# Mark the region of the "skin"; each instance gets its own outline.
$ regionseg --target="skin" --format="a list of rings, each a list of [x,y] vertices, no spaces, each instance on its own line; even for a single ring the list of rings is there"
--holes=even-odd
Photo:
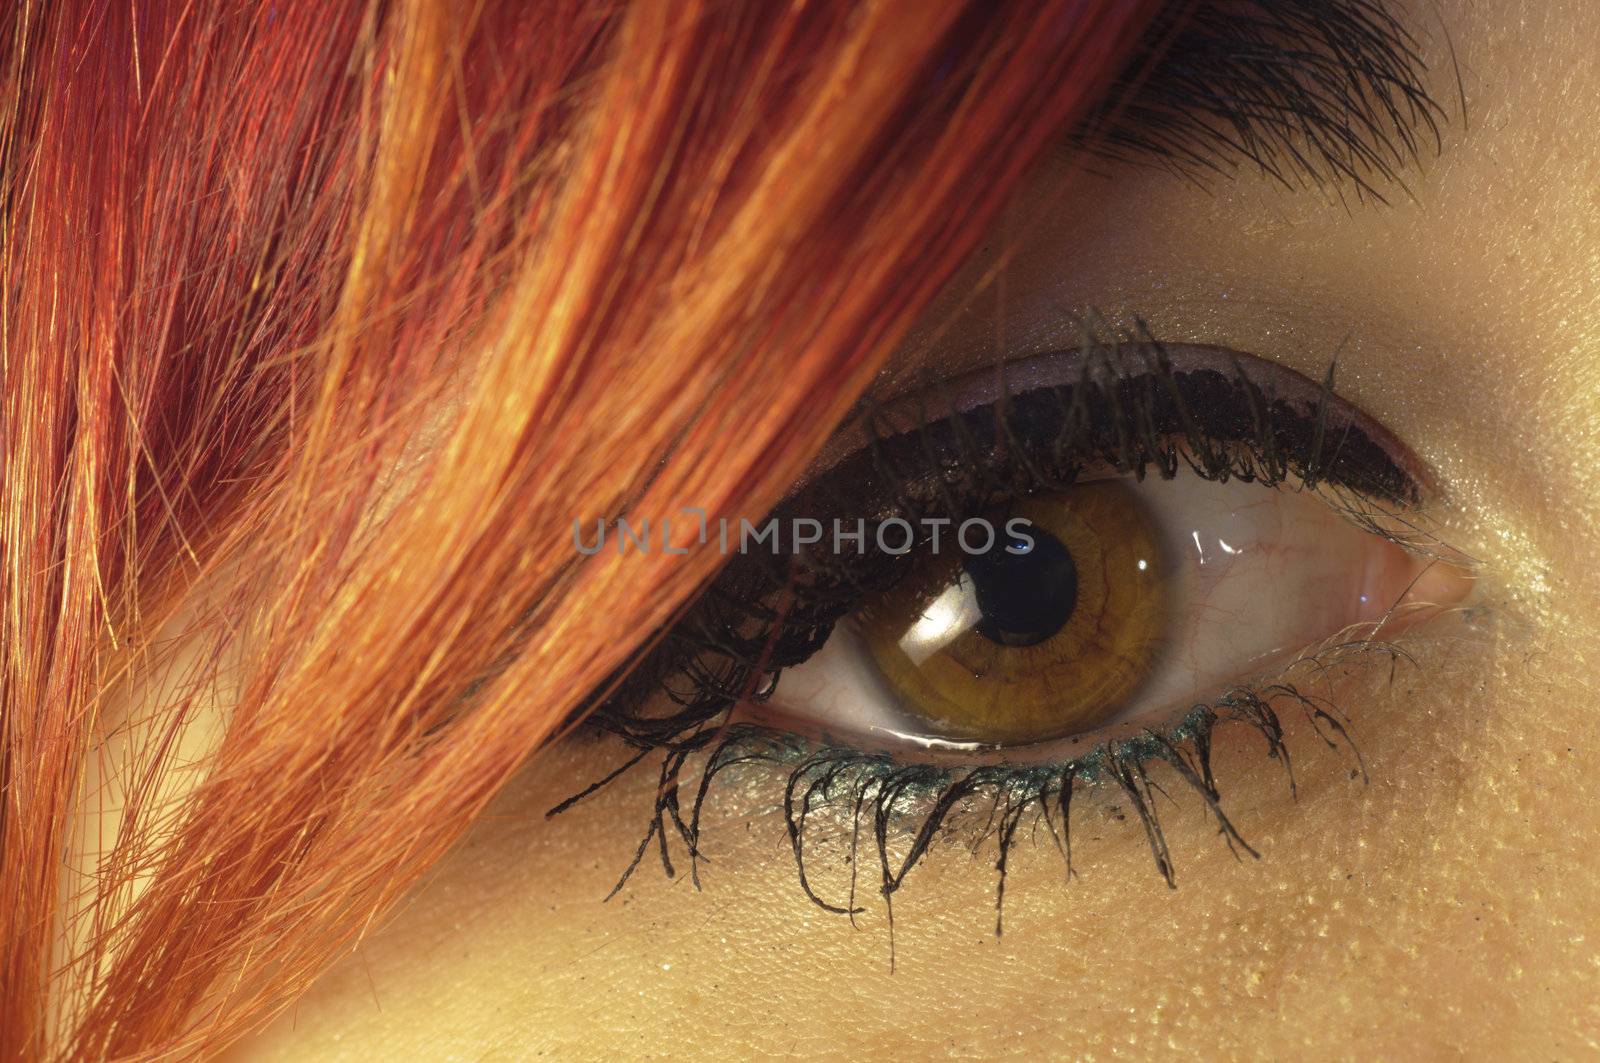
[[[1323,748],[1302,722],[1289,726],[1300,794],[1244,731],[1220,741],[1215,767],[1233,820],[1263,859],[1235,861],[1195,797],[1174,783],[1160,811],[1177,864],[1178,890],[1165,887],[1125,803],[1102,791],[1074,806],[1075,881],[1044,833],[1017,846],[1007,887],[1005,936],[994,937],[994,845],[940,844],[895,898],[895,974],[883,912],[870,892],[856,927],[811,905],[798,889],[780,814],[781,779],[756,774],[722,791],[705,827],[704,891],[663,879],[653,855],[617,898],[600,903],[641,836],[654,779],[643,771],[554,821],[542,812],[618,760],[616,747],[578,739],[551,750],[528,769],[396,917],[267,1030],[235,1051],[238,1059],[847,1056],[888,1051],[907,1057],[1491,1058],[1571,1058],[1600,1052],[1600,799],[1600,753],[1591,726],[1600,675],[1600,430],[1600,144],[1591,0],[1447,0],[1414,4],[1405,18],[1429,43],[1434,90],[1452,113],[1443,154],[1425,159],[1389,208],[1283,189],[1250,171],[1202,189],[1153,169],[1044,173],[909,343],[903,363],[951,369],[1071,340],[1062,313],[1094,307],[1115,323],[1142,316],[1161,339],[1227,344],[1319,376],[1337,350],[1340,391],[1385,424],[1436,471],[1447,495],[1432,510],[1444,539],[1481,561],[1470,612],[1452,614],[1406,637],[1420,667],[1358,670],[1328,690],[1352,717],[1371,783],[1353,779],[1349,755]],[[1463,124],[1438,26],[1445,23],[1461,63],[1469,111]]]

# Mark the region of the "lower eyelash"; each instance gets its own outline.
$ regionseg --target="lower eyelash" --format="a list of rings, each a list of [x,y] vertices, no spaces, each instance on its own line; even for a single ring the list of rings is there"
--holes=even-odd
[[[1297,790],[1281,710],[1299,711],[1329,749],[1345,748],[1354,765],[1352,776],[1368,780],[1365,765],[1350,733],[1348,716],[1325,697],[1306,692],[1297,676],[1320,676],[1337,667],[1388,662],[1390,683],[1399,664],[1416,664],[1410,653],[1394,643],[1358,640],[1323,647],[1254,685],[1233,688],[1211,703],[1195,705],[1168,727],[1106,741],[1064,763],[957,767],[930,763],[902,763],[884,754],[814,742],[756,724],[728,724],[725,712],[663,751],[655,801],[641,842],[606,899],[618,894],[655,844],[666,876],[675,879],[672,834],[687,854],[691,882],[700,889],[701,822],[713,781],[723,772],[746,764],[767,764],[787,771],[782,808],[801,889],[820,909],[852,918],[866,909],[857,903],[863,829],[877,855],[878,883],[889,923],[893,966],[893,897],[941,832],[972,826],[974,853],[991,835],[995,840],[995,936],[1002,935],[1007,863],[1020,826],[1031,811],[1035,830],[1042,820],[1064,859],[1068,879],[1078,874],[1072,859],[1070,818],[1074,800],[1084,793],[1111,792],[1130,803],[1151,850],[1155,868],[1170,888],[1176,888],[1176,871],[1155,798],[1171,796],[1150,776],[1150,767],[1164,763],[1205,802],[1235,858],[1260,858],[1228,817],[1211,767],[1212,737],[1219,724],[1242,724],[1263,737],[1265,757],[1283,764],[1291,795]],[[810,831],[824,815],[832,826],[848,825],[851,884],[842,905],[818,894],[808,873]],[[562,813],[642,761],[653,750],[647,746],[612,773],[552,808],[547,817]],[[681,796],[687,764],[705,755],[687,814]],[[901,856],[893,852],[900,839],[909,839]]]

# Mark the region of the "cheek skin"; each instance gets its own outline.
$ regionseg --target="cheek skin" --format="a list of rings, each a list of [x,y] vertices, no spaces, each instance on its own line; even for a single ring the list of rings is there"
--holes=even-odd
[[[1590,918],[1587,887],[1559,872],[1582,855],[1578,837],[1530,838],[1524,830],[1553,807],[1546,781],[1596,778],[1595,751],[1554,746],[1543,722],[1477,709],[1479,686],[1514,664],[1481,633],[1447,632],[1415,650],[1431,662],[1426,698],[1419,672],[1402,672],[1391,687],[1368,670],[1336,682],[1339,702],[1361,704],[1359,736],[1372,784],[1353,780],[1349,756],[1321,749],[1302,724],[1291,723],[1300,800],[1290,801],[1281,769],[1261,758],[1258,738],[1237,732],[1221,741],[1216,764],[1234,821],[1264,860],[1236,863],[1193,800],[1162,807],[1178,865],[1179,890],[1164,887],[1129,809],[1102,794],[1074,812],[1075,881],[1064,884],[1061,860],[1046,837],[1018,846],[1007,891],[1005,937],[993,937],[993,847],[942,846],[895,897],[897,972],[889,975],[887,925],[868,889],[858,931],[800,897],[781,822],[769,813],[776,777],[731,787],[706,825],[705,892],[664,881],[652,853],[623,894],[599,904],[637,838],[652,781],[644,776],[549,824],[539,814],[594,768],[592,750],[565,750],[525,777],[406,911],[248,1053],[252,1059],[370,1059],[374,1053],[579,1058],[658,1052],[739,1058],[794,1054],[835,1058],[893,1048],[907,1058],[992,1053],[996,1044],[1022,1044],[1041,1056],[1177,1053],[1297,1058],[1334,1030],[1376,1056],[1400,1058],[1552,1043],[1551,1032],[1568,1030],[1593,956],[1572,929]],[[1487,747],[1510,755],[1504,764],[1465,770]],[[1502,841],[1477,850],[1485,824]],[[1552,761],[1513,752],[1548,748]]]
[[[759,1054],[1084,1057],[1325,1058],[1330,1052],[1364,1058],[1573,1058],[1599,1054],[1600,745],[1593,740],[1600,657],[1600,315],[1593,249],[1600,247],[1599,147],[1592,101],[1600,98],[1590,0],[1417,0],[1400,13],[1422,33],[1435,70],[1452,70],[1432,27],[1448,24],[1471,102],[1470,123],[1387,210],[1320,202],[1249,178],[1205,191],[1144,171],[1073,183],[1067,194],[1097,203],[1093,217],[1050,223],[1060,187],[1044,180],[1009,228],[1025,234],[1000,296],[954,297],[930,317],[928,358],[950,367],[989,359],[998,335],[1043,346],[1070,337],[1059,310],[1095,306],[1116,322],[1141,314],[1164,339],[1219,343],[1280,359],[1315,378],[1339,350],[1339,389],[1415,448],[1449,491],[1436,515],[1445,538],[1481,563],[1472,605],[1406,636],[1421,666],[1331,676],[1330,696],[1350,713],[1371,784],[1353,778],[1349,755],[1322,746],[1303,721],[1288,720],[1299,798],[1245,731],[1219,738],[1214,765],[1230,816],[1263,860],[1236,862],[1190,797],[1161,805],[1180,888],[1165,889],[1129,809],[1104,793],[1075,810],[1073,883],[1046,837],[1019,845],[1006,891],[1006,936],[994,939],[993,841],[972,856],[955,838],[915,871],[895,901],[898,972],[889,976],[886,924],[871,896],[858,931],[803,899],[773,798],[778,783],[728,788],[706,828],[705,892],[663,882],[653,854],[621,895],[600,903],[641,836],[654,782],[646,771],[553,822],[542,811],[614,762],[615,752],[576,741],[552,751],[518,781],[398,916],[237,1057],[255,1059],[622,1057],[660,1053],[741,1058]],[[1462,588],[1460,573],[1429,570],[1413,594],[1443,601]]]

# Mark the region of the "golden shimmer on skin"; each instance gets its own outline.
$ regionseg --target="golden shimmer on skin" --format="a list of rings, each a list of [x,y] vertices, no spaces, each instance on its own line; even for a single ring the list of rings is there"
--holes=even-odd
[[[1008,513],[1057,538],[1072,557],[1077,573],[1077,603],[1066,623],[1052,636],[1032,646],[1007,647],[971,630],[919,662],[909,655],[903,639],[961,574],[959,554],[942,553],[861,612],[862,639],[903,710],[920,715],[927,730],[948,738],[1017,744],[1084,732],[1116,716],[1152,667],[1168,603],[1162,589],[1167,578],[1156,536],[1133,491],[1118,481],[1084,484],[1063,492],[1026,499],[1008,507]]]
[[[1316,378],[1338,350],[1340,391],[1390,428],[1437,470],[1448,495],[1434,511],[1445,537],[1480,560],[1479,611],[1407,636],[1420,668],[1352,673],[1331,691],[1352,716],[1371,784],[1292,721],[1298,801],[1252,735],[1221,734],[1215,769],[1233,820],[1263,859],[1236,861],[1194,799],[1162,805],[1179,888],[1167,890],[1125,805],[1106,793],[1082,798],[1071,883],[1048,840],[1014,851],[1003,939],[994,938],[992,848],[940,847],[895,897],[897,970],[891,977],[881,906],[848,921],[815,908],[798,890],[771,779],[728,789],[705,828],[704,892],[647,871],[608,904],[600,904],[642,833],[656,778],[646,771],[555,821],[542,812],[616,759],[607,747],[570,742],[533,765],[402,912],[238,1057],[258,1060],[694,1056],[1329,1059],[1592,1058],[1600,1045],[1600,747],[1593,738],[1600,699],[1600,243],[1600,80],[1591,0],[1414,0],[1403,14],[1426,40],[1438,96],[1454,99],[1442,24],[1459,57],[1470,112],[1447,127],[1446,149],[1383,208],[1288,191],[1254,174],[1204,188],[1145,169],[1082,177],[1070,192],[1094,211],[1056,219],[1051,175],[996,233],[995,246],[1022,244],[987,296],[954,293],[911,353],[948,366],[1058,341],[1063,310],[1093,306],[1122,321],[1138,313],[1164,338],[1222,343],[1278,360]]]

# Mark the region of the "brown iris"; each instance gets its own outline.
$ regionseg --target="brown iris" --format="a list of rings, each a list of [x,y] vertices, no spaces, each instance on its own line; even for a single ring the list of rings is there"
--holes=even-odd
[[[1009,745],[1064,736],[1093,728],[1117,714],[1147,674],[1155,656],[1165,612],[1163,561],[1151,524],[1130,487],[1109,480],[1021,501],[990,520],[998,533],[990,550],[975,555],[952,549],[929,557],[914,573],[859,614],[860,630],[874,661],[902,707],[933,735]],[[1024,518],[1031,545],[1004,530],[1014,518]]]

